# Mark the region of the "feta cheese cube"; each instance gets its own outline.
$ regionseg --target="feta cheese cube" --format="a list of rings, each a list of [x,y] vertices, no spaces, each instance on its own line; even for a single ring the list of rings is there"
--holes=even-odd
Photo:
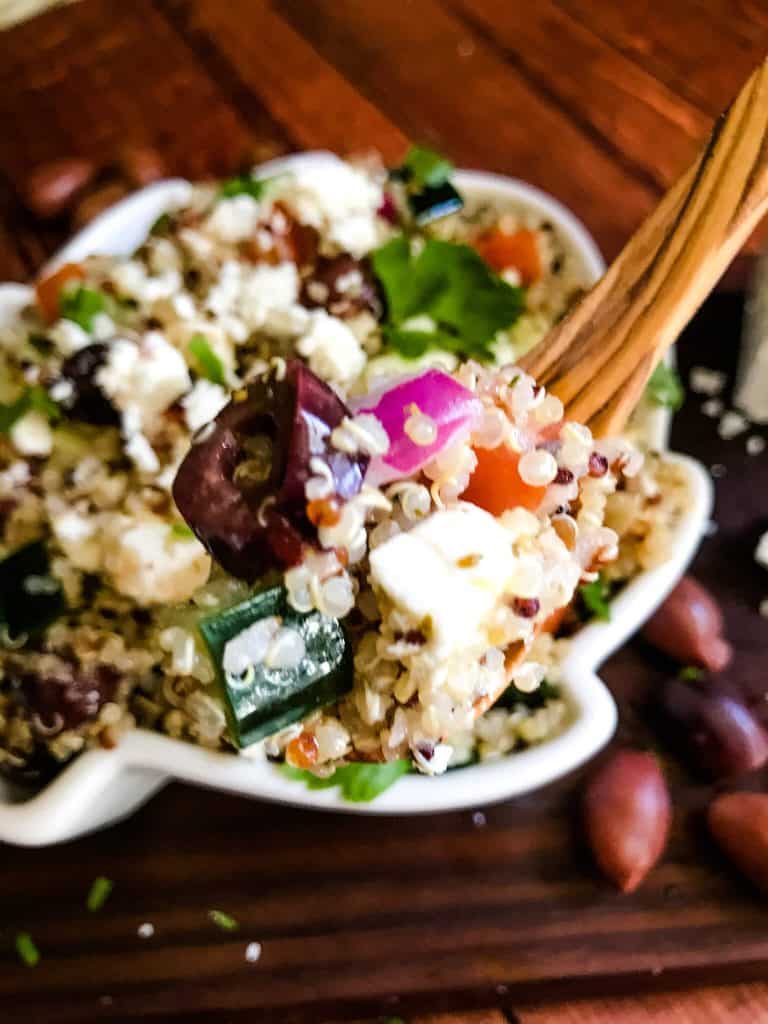
[[[160,332],[152,331],[146,334],[139,344],[124,338],[117,338],[111,343],[105,364],[97,371],[96,381],[118,410],[124,413],[130,413],[136,429],[143,430],[151,426],[160,414],[189,389],[191,381],[184,358],[165,338]]]
[[[51,454],[53,442],[53,434],[47,418],[41,413],[35,410],[31,410],[17,420],[10,429],[10,441],[19,453],[27,456],[46,457]]]
[[[213,419],[227,403],[228,395],[224,388],[206,379],[199,379],[191,390],[182,398],[181,403],[185,413],[185,419],[188,427],[193,433]]]
[[[323,310],[318,310],[311,314],[309,331],[296,343],[297,352],[307,359],[311,370],[329,383],[341,384],[356,379],[362,372],[366,362],[366,357],[356,336],[343,321],[330,315]]]
[[[212,561],[196,538],[176,537],[167,523],[158,517],[149,515],[141,516],[116,515],[110,525],[108,542],[105,546],[104,566],[117,590],[142,605],[179,603],[190,598],[195,591],[207,581]]]

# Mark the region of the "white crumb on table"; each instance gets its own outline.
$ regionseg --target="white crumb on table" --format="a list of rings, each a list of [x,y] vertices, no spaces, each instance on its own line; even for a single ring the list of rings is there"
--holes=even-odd
[[[705,367],[696,366],[691,369],[689,376],[689,387],[694,393],[711,396],[710,397],[718,395],[723,391],[726,381],[726,375],[720,371]]]
[[[137,934],[140,938],[145,939],[153,937],[155,933],[155,929],[153,924],[149,922],[145,922],[140,925],[137,930]]]
[[[734,438],[745,432],[748,428],[749,424],[748,420],[740,413],[735,411],[726,411],[721,418],[718,427],[718,435],[725,440],[729,440]]]
[[[724,408],[724,404],[720,398],[710,398],[702,404],[701,411],[704,415],[710,418],[718,418],[722,413]]]
[[[262,947],[261,943],[255,941],[248,944],[245,951],[245,960],[250,963],[255,963],[260,959],[262,952]]]
[[[766,442],[764,438],[758,435],[753,435],[747,438],[745,447],[748,455],[755,456],[761,454],[766,448]]]
[[[714,520],[709,520],[704,530],[705,536],[709,537],[713,536],[718,533],[719,527],[718,523]]]
[[[717,479],[721,478],[725,476],[727,472],[726,466],[720,463],[715,463],[710,466],[710,472],[713,478]]]
[[[481,811],[477,811],[472,813],[472,821],[474,826],[479,828],[486,826],[487,820],[485,814]]]

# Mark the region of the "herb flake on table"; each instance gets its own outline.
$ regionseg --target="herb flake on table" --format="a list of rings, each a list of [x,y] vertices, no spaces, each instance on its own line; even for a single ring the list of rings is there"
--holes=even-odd
[[[91,912],[96,912],[100,910],[107,901],[113,889],[114,884],[113,881],[103,876],[99,876],[93,881],[88,894],[86,902],[87,909]]]
[[[682,407],[685,397],[685,391],[681,379],[675,370],[664,363],[660,363],[656,368],[650,378],[645,392],[653,404],[667,408],[673,411],[677,411]]]
[[[400,234],[374,252],[372,258],[374,270],[385,294],[387,311],[384,335],[388,346],[406,356],[415,357],[430,348],[446,349],[462,356],[486,360],[492,358],[492,344],[498,332],[513,325],[524,310],[524,293],[521,288],[510,285],[490,269],[473,249],[466,245],[429,238],[417,249],[406,236]]]
[[[208,914],[209,919],[219,928],[224,931],[233,932],[239,930],[239,923],[236,919],[225,912],[217,909],[211,909]]]
[[[380,764],[357,763],[340,766],[329,777],[321,778],[308,771],[285,764],[281,766],[282,773],[291,780],[304,782],[310,790],[319,790],[339,786],[344,799],[350,802],[370,802],[393,785],[396,781],[410,770],[410,761],[405,758]]]
[[[41,959],[40,953],[34,941],[29,933],[25,932],[21,932],[16,935],[15,940],[15,947],[17,954],[24,965],[28,967],[36,967]]]

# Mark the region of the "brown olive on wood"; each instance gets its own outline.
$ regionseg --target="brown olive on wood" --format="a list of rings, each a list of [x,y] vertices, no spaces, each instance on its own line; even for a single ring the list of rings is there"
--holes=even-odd
[[[714,799],[708,810],[708,825],[713,836],[727,855],[747,877],[764,891],[768,893],[768,794],[747,792],[725,793]]]
[[[26,206],[38,217],[42,219],[52,218],[60,215],[72,204],[78,194],[95,176],[98,167],[92,161],[85,158],[73,157],[54,161],[39,166],[32,171],[23,189],[23,196]]]
[[[115,182],[101,186],[85,195],[78,203],[73,214],[73,223],[79,227],[84,226],[101,213],[125,197],[131,191],[125,185]]]
[[[620,750],[611,756],[590,779],[584,795],[584,816],[586,831],[594,856],[603,872],[625,892],[633,892],[660,858],[666,844],[672,815],[669,792],[657,759],[652,754],[630,750]]]
[[[723,635],[724,626],[722,613],[716,601],[706,588],[690,576],[685,576],[643,628],[643,636],[652,645],[681,663],[700,666],[712,671],[720,671],[730,662],[733,650]]]
[[[149,146],[125,146],[119,154],[118,165],[132,186],[140,188],[168,176],[168,169],[164,159],[158,151]]]
[[[706,688],[676,679],[665,684],[661,694],[661,706],[669,724],[674,725],[674,739],[690,752],[702,772],[714,779],[740,776],[756,770],[768,762],[768,734],[747,706],[736,697],[721,690]]]

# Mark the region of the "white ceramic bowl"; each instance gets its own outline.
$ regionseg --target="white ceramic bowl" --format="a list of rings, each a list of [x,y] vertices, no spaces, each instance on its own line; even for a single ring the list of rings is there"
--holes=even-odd
[[[678,529],[673,556],[665,565],[635,578],[614,601],[611,622],[586,625],[573,640],[564,668],[564,690],[572,708],[571,723],[557,738],[500,759],[459,769],[435,778],[408,774],[372,803],[354,804],[344,801],[336,788],[312,791],[288,778],[266,761],[210,751],[141,729],[127,735],[115,751],[92,750],[77,758],[50,784],[34,796],[6,784],[0,789],[0,840],[21,845],[38,846],[66,840],[128,816],[171,779],[291,805],[361,814],[419,814],[475,807],[524,794],[563,776],[593,756],[611,738],[618,717],[614,701],[596,673],[600,664],[644,622],[680,578],[695,552],[711,511],[712,489],[708,473],[692,459],[675,455],[690,481],[691,505]],[[185,181],[175,180],[154,184],[117,204],[90,224],[59,252],[49,266],[99,253],[128,255],[142,242],[155,219],[190,187]],[[523,182],[491,174],[461,171],[456,181],[465,194],[493,197],[531,209],[552,222],[590,284],[602,274],[605,265],[594,242],[581,223],[555,199]],[[31,298],[29,287],[0,284],[0,323],[12,316]],[[670,418],[661,408],[646,420],[643,431],[653,445],[665,448]],[[304,154],[265,164],[264,172],[273,173],[301,162],[335,159],[328,154]]]

